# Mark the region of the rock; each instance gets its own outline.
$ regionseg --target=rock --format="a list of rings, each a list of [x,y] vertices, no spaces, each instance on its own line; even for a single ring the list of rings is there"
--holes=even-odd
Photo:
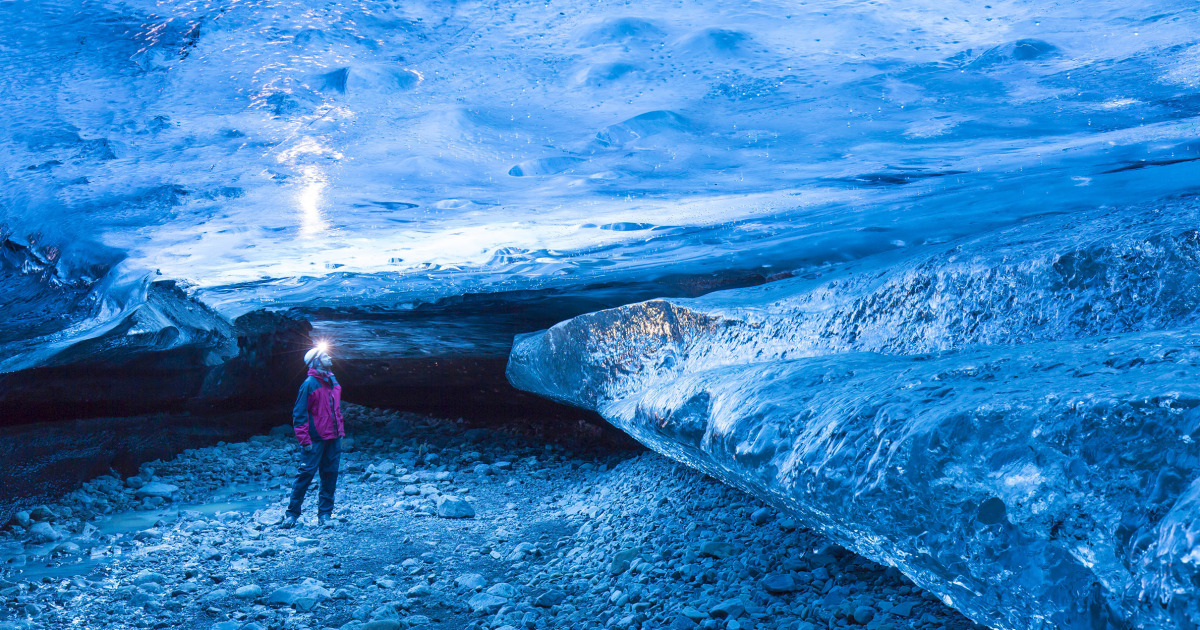
[[[309,611],[319,603],[331,599],[331,594],[320,581],[308,577],[301,584],[283,587],[271,592],[267,599],[268,604],[284,605],[291,606],[301,611]]]
[[[28,518],[35,522],[50,521],[56,520],[59,517],[48,507],[43,505],[35,508],[28,513]]]
[[[528,542],[523,542],[518,544],[506,558],[509,561],[513,561],[522,559],[528,554],[535,553],[537,549],[536,545]]]
[[[740,598],[732,598],[721,602],[714,606],[709,610],[709,616],[716,618],[725,618],[736,619],[746,612],[745,605]]]
[[[769,593],[776,594],[782,594],[792,592],[797,590],[797,585],[795,579],[789,575],[774,574],[766,576],[762,581],[763,588]]]
[[[32,522],[30,512],[26,511],[18,511],[13,517],[13,522],[14,522],[22,527],[27,528],[31,526]]]
[[[479,591],[483,589],[487,583],[486,579],[482,575],[474,573],[459,575],[455,580],[455,584],[460,588]]]
[[[82,550],[79,545],[70,541],[60,543],[53,548],[51,554],[55,556],[60,556],[67,555],[67,556],[80,554]]]
[[[167,578],[161,573],[147,571],[143,571],[134,576],[133,581],[134,585],[140,585],[150,583],[165,584]]]
[[[725,558],[733,554],[735,550],[734,546],[728,542],[711,541],[703,542],[700,548],[700,555],[712,557],[719,559]]]
[[[391,619],[382,619],[371,621],[359,626],[359,630],[403,630],[404,626],[400,621]]]
[[[467,603],[470,608],[473,612],[480,612],[488,614],[492,614],[508,603],[508,599],[506,598],[487,593],[478,593],[471,597]]]
[[[666,630],[693,630],[699,627],[697,622],[683,615],[676,615],[671,621],[666,628]]]
[[[694,621],[698,622],[709,617],[709,615],[692,607],[685,607],[681,612],[682,615]]]
[[[751,514],[750,519],[753,524],[759,526],[769,523],[774,517],[774,515],[770,509],[766,507],[760,507]]]
[[[466,500],[459,497],[443,495],[437,498],[437,516],[444,518],[473,518],[475,515],[474,507]]]
[[[432,622],[430,618],[424,615],[411,615],[404,618],[404,625],[408,627],[423,626],[431,624]]]
[[[533,605],[538,607],[547,608],[560,604],[565,600],[567,596],[565,592],[557,589],[553,589],[542,593],[534,598]]]
[[[35,542],[42,543],[53,542],[62,538],[62,534],[47,522],[34,523],[30,528],[31,539]]]
[[[126,480],[125,485],[130,488],[135,490],[140,488],[145,485],[145,481],[141,477],[135,476],[136,477],[131,477]]]
[[[515,598],[520,592],[513,586],[507,583],[500,582],[487,589],[486,593],[509,599]]]
[[[427,584],[419,584],[412,587],[406,591],[406,595],[413,598],[420,597],[426,597],[432,594],[432,588]]]
[[[255,599],[262,595],[263,590],[260,586],[252,584],[242,586],[236,589],[233,596],[243,599]]]
[[[614,575],[618,575],[623,573],[628,570],[633,559],[637,557],[640,552],[638,549],[628,549],[615,553],[609,567],[609,572]]]
[[[853,612],[852,617],[855,622],[861,625],[866,625],[874,619],[876,613],[875,609],[869,606],[858,606]]]
[[[157,497],[165,500],[169,500],[180,489],[176,486],[159,482],[151,482],[136,489],[134,494],[137,498],[142,499],[149,497]]]
[[[902,617],[907,617],[911,616],[913,608],[917,603],[912,601],[904,601],[892,607],[889,612],[890,614]]]
[[[785,517],[777,521],[777,524],[781,530],[788,531],[792,531],[797,528],[797,524],[795,520],[790,518]]]

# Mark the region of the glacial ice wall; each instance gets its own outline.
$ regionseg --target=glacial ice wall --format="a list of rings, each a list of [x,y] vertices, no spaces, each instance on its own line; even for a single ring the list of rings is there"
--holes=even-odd
[[[592,409],[654,449],[769,500],[863,555],[895,566],[972,618],[996,628],[1188,628],[1200,621],[1197,477],[1200,472],[1200,353],[1197,204],[1180,199],[1168,204],[1047,218],[964,241],[860,261],[821,278],[798,278],[686,300],[653,300],[581,316],[516,340],[508,376],[517,387]]]

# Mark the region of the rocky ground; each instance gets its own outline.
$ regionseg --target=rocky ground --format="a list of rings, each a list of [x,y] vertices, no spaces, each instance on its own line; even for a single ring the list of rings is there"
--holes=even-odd
[[[534,630],[546,628],[692,629],[937,628],[974,628],[973,624],[891,571],[847,552],[747,496],[650,453],[560,447],[498,430],[470,429],[451,422],[348,405],[348,432],[333,528],[315,527],[315,486],[308,499],[302,526],[289,531],[278,528],[295,468],[296,446],[287,427],[245,442],[191,450],[170,461],[148,463],[135,478],[99,477],[56,503],[21,513],[0,534],[0,628],[185,628],[239,630],[286,628]]]

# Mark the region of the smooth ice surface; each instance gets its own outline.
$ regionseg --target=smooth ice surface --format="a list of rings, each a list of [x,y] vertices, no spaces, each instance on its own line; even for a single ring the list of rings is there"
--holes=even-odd
[[[517,339],[509,365],[509,380],[521,388],[594,409],[654,449],[773,501],[863,555],[899,568],[972,618],[996,628],[1192,628],[1200,619],[1195,587],[1200,577],[1200,387],[1200,283],[1198,279],[1200,206],[1190,200],[1049,218],[962,241],[867,259],[819,279],[798,278],[686,300],[651,301],[585,315]]]
[[[16,0],[0,5],[6,32],[0,51],[0,88],[6,96],[0,131],[0,237],[56,263],[58,278],[19,295],[60,294],[61,317],[36,318],[19,336],[35,341],[86,336],[133,307],[148,272],[183,281],[197,296],[229,317],[262,306],[323,305],[393,308],[463,293],[621,282],[669,272],[702,273],[730,268],[787,271],[974,234],[1029,216],[1135,202],[1191,190],[1200,173],[1195,143],[1200,30],[1194,1],[970,2],[952,0],[764,2],[371,2],[151,0]],[[6,344],[11,366],[37,365],[46,358]]]

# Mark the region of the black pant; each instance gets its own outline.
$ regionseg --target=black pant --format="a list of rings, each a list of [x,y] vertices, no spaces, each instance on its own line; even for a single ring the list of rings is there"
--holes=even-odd
[[[311,451],[302,453],[298,476],[294,484],[291,499],[287,513],[297,518],[300,516],[302,503],[315,474],[320,471],[320,488],[318,514],[328,516],[333,512],[334,496],[339,471],[341,450],[341,438],[314,441]]]

